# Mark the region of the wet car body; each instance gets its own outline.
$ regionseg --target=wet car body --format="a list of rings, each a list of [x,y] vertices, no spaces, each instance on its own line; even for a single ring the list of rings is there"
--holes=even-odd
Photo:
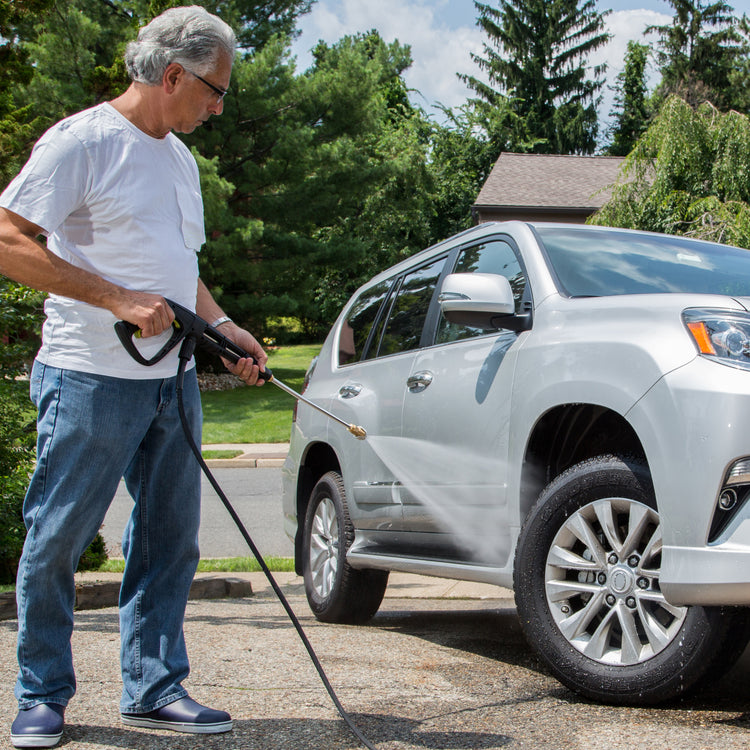
[[[618,703],[663,700],[731,664],[746,641],[750,594],[750,398],[750,252],[667,236],[595,227],[509,222],[482,224],[380,273],[353,296],[326,339],[304,395],[368,433],[362,442],[310,408],[300,405],[284,470],[284,513],[314,612],[322,619],[363,621],[375,613],[390,569],[493,583],[514,588],[526,635],[560,680],[590,697]],[[683,663],[686,642],[694,643],[692,668]]]

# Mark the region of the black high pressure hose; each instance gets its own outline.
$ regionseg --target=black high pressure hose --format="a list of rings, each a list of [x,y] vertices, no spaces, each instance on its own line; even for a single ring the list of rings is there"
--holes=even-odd
[[[202,470],[234,522],[261,568],[302,641],[327,691],[339,714],[359,741],[369,750],[376,750],[361,732],[343,707],[330,683],[316,654],[299,621],[252,539],[238,515],[205,462],[191,432],[184,408],[183,396],[184,374],[196,347],[196,340],[191,336],[187,336],[183,341],[179,353],[179,363],[176,381],[176,397],[180,419],[186,439]]]

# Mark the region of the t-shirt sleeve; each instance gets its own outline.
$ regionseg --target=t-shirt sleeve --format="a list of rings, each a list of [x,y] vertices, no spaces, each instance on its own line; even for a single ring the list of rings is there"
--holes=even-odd
[[[81,206],[89,189],[90,168],[88,155],[83,145],[75,136],[64,130],[49,131],[37,142],[27,163],[0,196],[0,205],[41,227],[47,235],[53,233],[72,212]]]

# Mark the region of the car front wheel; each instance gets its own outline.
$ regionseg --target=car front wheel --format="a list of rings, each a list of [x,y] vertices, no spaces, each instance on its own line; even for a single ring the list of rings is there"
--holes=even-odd
[[[303,550],[303,572],[308,603],[317,619],[326,622],[355,624],[365,622],[372,618],[381,604],[388,581],[388,572],[376,570],[356,570],[346,562],[346,553],[354,538],[354,529],[349,517],[343,480],[337,472],[332,471],[325,474],[313,488],[304,521]]]
[[[672,698],[695,686],[705,676],[722,670],[729,650],[737,651],[737,644],[728,642],[738,633],[736,617],[716,608],[671,606],[662,595],[659,584],[662,546],[661,523],[647,466],[637,461],[626,461],[614,456],[601,456],[573,466],[547,485],[527,518],[518,541],[514,576],[517,608],[526,637],[556,677],[568,687],[594,700],[622,704],[651,704]],[[746,628],[740,628],[747,643]]]

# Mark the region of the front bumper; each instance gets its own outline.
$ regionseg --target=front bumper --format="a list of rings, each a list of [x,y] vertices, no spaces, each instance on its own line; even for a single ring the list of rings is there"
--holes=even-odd
[[[685,366],[666,375],[629,411],[627,417],[640,437],[649,463],[662,524],[663,546],[660,580],[661,590],[669,602],[676,605],[750,605],[750,504],[744,504],[715,541],[709,541],[719,496],[729,467],[737,460],[750,455],[750,372],[726,366],[698,357]]]
[[[741,548],[735,542],[727,544],[701,548],[667,547],[663,548],[663,562],[660,582],[662,593],[671,604],[677,605],[732,606],[750,606],[750,544],[745,543]]]

